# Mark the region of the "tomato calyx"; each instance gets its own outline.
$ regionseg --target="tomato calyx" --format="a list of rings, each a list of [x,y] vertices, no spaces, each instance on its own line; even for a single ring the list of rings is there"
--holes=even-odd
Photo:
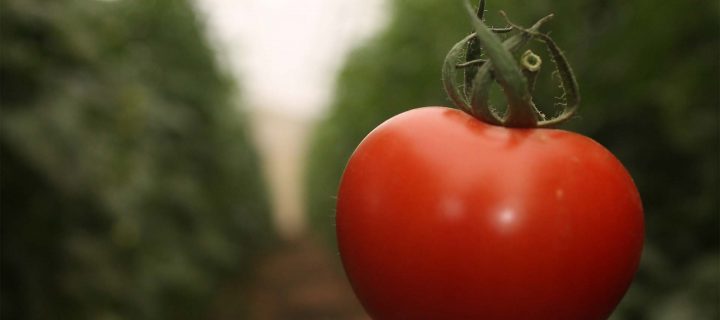
[[[500,12],[509,26],[502,28],[491,28],[485,25],[483,20],[485,1],[481,0],[476,11],[466,0],[466,4],[475,32],[467,36],[453,46],[447,55],[442,70],[444,87],[449,97],[458,107],[476,118],[489,124],[520,128],[550,127],[566,121],[572,117],[576,111],[580,101],[579,91],[576,79],[570,66],[562,51],[550,36],[539,31],[540,27],[552,18],[552,13],[540,19],[530,28],[525,28],[511,22],[504,12]],[[537,75],[542,64],[542,59],[530,50],[525,51],[518,61],[513,55],[531,40],[538,40],[546,45],[560,80],[560,87],[563,91],[559,105],[563,108],[559,114],[548,119],[535,106],[532,95]],[[497,82],[503,90],[508,104],[506,113],[502,116],[489,104],[490,88],[493,82]],[[464,69],[464,83],[460,85],[456,83],[457,69]],[[518,32],[502,39],[497,35]],[[464,51],[464,61],[459,62]],[[485,51],[483,60],[481,47]],[[460,86],[464,87],[461,93]]]

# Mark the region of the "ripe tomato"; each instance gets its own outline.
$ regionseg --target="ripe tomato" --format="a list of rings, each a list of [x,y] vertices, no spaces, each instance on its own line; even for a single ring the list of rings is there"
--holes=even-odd
[[[428,107],[408,111],[383,123],[368,135],[354,152],[344,172],[338,193],[336,228],[341,259],[354,291],[369,314],[376,320],[391,319],[606,319],[627,290],[637,268],[643,244],[644,231],[641,200],[632,179],[621,164],[610,152],[589,138],[571,132],[549,129],[513,129],[485,124],[461,111],[439,107]]]

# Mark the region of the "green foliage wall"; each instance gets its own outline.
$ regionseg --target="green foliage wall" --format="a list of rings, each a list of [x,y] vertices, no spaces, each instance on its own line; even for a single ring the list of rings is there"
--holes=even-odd
[[[640,189],[646,211],[647,242],[639,274],[614,319],[714,319],[718,317],[718,185],[718,73],[720,69],[718,1],[655,1],[643,0],[489,1],[486,16],[491,25],[500,26],[504,24],[497,11],[503,8],[516,23],[527,26],[547,13],[554,12],[557,17],[545,27],[565,51],[578,77],[583,102],[578,116],[564,127],[589,135],[613,151],[628,168]],[[392,18],[387,30],[352,55],[339,78],[339,86],[331,112],[316,131],[308,174],[310,211],[318,228],[332,238],[336,188],[345,163],[355,147],[370,130],[389,117],[412,108],[430,105],[450,105],[440,84],[440,65],[451,45],[470,32],[471,27],[460,1],[392,0]],[[552,93],[541,102],[552,101]]]
[[[245,134],[242,115],[234,109],[232,83],[218,68],[203,37],[202,26],[188,2],[172,0],[148,1],[82,1],[2,0],[0,7],[0,34],[2,42],[0,69],[2,116],[0,122],[2,221],[2,317],[9,319],[190,319],[202,316],[223,275],[235,274],[246,266],[253,253],[272,240],[264,187],[258,175],[256,156]]]

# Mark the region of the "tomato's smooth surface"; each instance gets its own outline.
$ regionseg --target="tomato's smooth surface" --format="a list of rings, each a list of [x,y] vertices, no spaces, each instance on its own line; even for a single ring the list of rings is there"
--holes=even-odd
[[[364,139],[353,154],[344,172],[338,195],[336,226],[341,259],[354,291],[369,314],[376,319],[606,319],[618,303],[631,283],[641,255],[644,233],[641,200],[632,179],[621,164],[610,152],[589,138],[566,131],[546,129],[511,129],[487,125],[460,111],[441,107],[426,107],[405,112],[381,124]]]

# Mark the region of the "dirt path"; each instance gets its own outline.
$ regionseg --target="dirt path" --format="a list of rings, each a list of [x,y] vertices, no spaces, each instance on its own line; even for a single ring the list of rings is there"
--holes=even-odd
[[[250,320],[331,320],[369,320],[355,298],[341,269],[339,259],[333,251],[311,239],[303,239],[282,246],[275,252],[268,255],[259,261],[249,288],[229,288],[227,292],[221,295],[225,299],[246,299],[250,305],[249,310],[236,310],[220,307],[215,313],[212,320],[242,319],[240,316],[241,312],[246,314]]]

